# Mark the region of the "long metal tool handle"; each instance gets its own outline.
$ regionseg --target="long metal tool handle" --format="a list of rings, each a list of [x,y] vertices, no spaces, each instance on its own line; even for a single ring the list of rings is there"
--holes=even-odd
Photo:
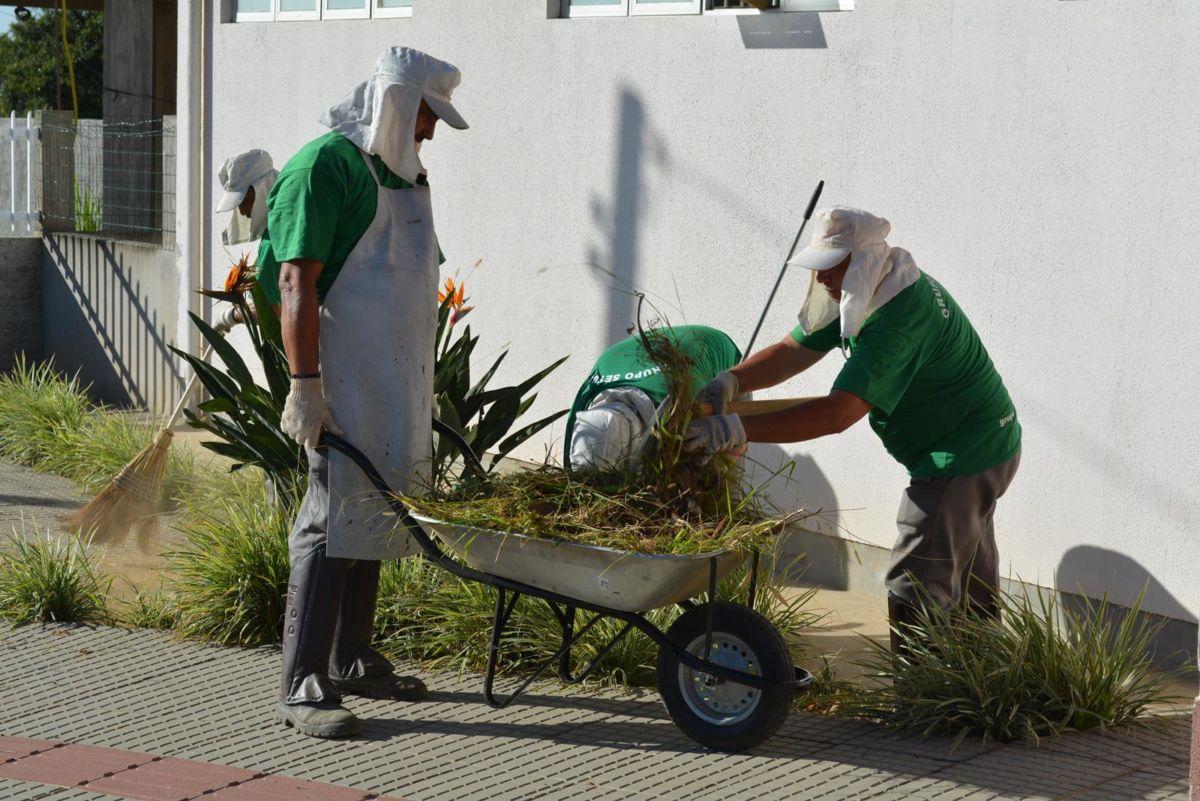
[[[825,182],[821,180],[816,187],[807,207],[800,227],[784,261],[775,283],[758,321],[748,345],[743,352],[743,360],[749,357],[770,308],[786,272],[789,262],[793,255],[818,201]]]

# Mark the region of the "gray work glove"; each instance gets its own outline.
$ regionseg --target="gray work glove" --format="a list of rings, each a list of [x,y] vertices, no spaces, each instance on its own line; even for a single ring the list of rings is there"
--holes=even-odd
[[[329,407],[325,400],[320,376],[304,378],[292,378],[290,389],[281,418],[281,426],[284,432],[298,443],[309,448],[316,447],[323,428],[339,435],[343,433],[333,420]]]
[[[685,434],[684,449],[690,452],[701,452],[708,455],[733,451],[745,445],[747,440],[744,428],[739,416],[734,415],[715,415],[698,418],[692,421]]]
[[[230,304],[222,313],[215,323],[213,327],[216,332],[222,335],[226,335],[238,324],[242,322],[241,316],[238,313],[238,307]]]
[[[712,405],[712,415],[725,415],[727,403],[734,398],[738,391],[739,385],[738,379],[730,371],[722,371],[700,390],[696,398],[698,402]]]

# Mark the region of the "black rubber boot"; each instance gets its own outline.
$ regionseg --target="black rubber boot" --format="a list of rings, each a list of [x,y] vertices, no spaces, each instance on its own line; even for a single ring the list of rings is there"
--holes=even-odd
[[[292,566],[289,579],[282,649],[283,663],[280,696],[276,709],[276,720],[310,736],[326,738],[352,736],[361,733],[361,723],[350,711],[341,706],[341,696],[327,675],[327,671],[344,581],[350,561],[328,557],[323,544]]]
[[[916,634],[916,625],[918,621],[918,613],[916,607],[890,594],[888,594],[888,607],[890,639],[891,650],[894,656],[900,657],[910,655],[904,637],[900,635],[901,631],[910,641]]]
[[[380,561],[358,560],[346,573],[333,647],[330,654],[329,675],[334,686],[341,693],[386,700],[415,701],[424,699],[429,693],[419,678],[396,676],[392,663],[371,646],[381,567]]]

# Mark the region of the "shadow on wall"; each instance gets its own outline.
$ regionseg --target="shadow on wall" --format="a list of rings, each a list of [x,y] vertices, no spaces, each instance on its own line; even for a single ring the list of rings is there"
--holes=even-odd
[[[752,445],[746,457],[746,480],[753,488],[762,485],[770,501],[786,514],[802,509],[813,514],[796,524],[801,528],[827,536],[817,537],[792,535],[785,538],[782,545],[780,566],[790,581],[802,578],[802,583],[843,590],[849,587],[849,547],[839,535],[839,521],[837,497],[833,487],[814,460],[808,456],[791,457],[780,445],[757,443]]]
[[[182,389],[182,381],[176,370],[168,330],[173,329],[173,322],[161,320],[158,308],[173,310],[177,292],[173,254],[159,249],[136,246],[125,247],[99,238],[56,235],[45,237],[42,264],[43,294],[44,356],[53,359],[57,369],[67,374],[78,373],[83,384],[90,384],[93,399],[107,404],[161,411],[170,407]],[[133,275],[143,273],[148,285]]]
[[[801,13],[772,13],[757,15],[745,15],[737,17],[739,30],[745,49],[826,49],[827,44],[819,14],[815,12]]]
[[[1197,616],[1179,601],[1143,565],[1123,554],[1095,546],[1078,546],[1066,551],[1055,572],[1055,588],[1061,592],[1064,608],[1073,613],[1087,615],[1096,603],[1081,596],[1098,599],[1116,588],[1123,587],[1138,592],[1144,589],[1143,608],[1152,609],[1154,613],[1144,615],[1150,623],[1165,623],[1162,635],[1157,638],[1154,656],[1156,663],[1172,667],[1183,666],[1195,669],[1197,656]],[[1123,595],[1113,600],[1123,606],[1133,601]]]
[[[663,170],[669,162],[665,144],[647,125],[644,105],[633,92],[626,88],[621,90],[618,102],[618,146],[613,172],[614,178],[611,203],[606,204],[600,197],[593,197],[590,206],[593,220],[606,231],[607,244],[606,253],[594,245],[588,248],[586,260],[608,296],[602,334],[604,343],[613,343],[623,339],[635,319],[637,307],[640,217],[644,212],[646,163]]]

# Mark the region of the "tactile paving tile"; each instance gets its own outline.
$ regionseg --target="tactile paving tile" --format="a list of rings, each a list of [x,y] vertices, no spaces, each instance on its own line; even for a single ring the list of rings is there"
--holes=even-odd
[[[713,796],[732,801],[765,799],[999,801],[1069,797],[1113,801],[1140,791],[1157,801],[1186,801],[1188,720],[1153,731],[1091,733],[1047,742],[1041,749],[969,740],[953,751],[948,739],[919,740],[856,721],[793,713],[777,736],[748,754],[719,754],[698,747],[670,722],[655,694],[587,691],[545,683],[507,709],[494,711],[483,702],[477,675],[423,674],[433,694],[427,702],[408,704],[350,698],[347,705],[365,721],[363,738],[332,742],[305,738],[272,722],[279,663],[277,651],[233,649],[176,641],[161,633],[47,626],[0,633],[0,690],[11,702],[0,708],[0,734],[88,743],[354,787],[357,799],[372,792],[416,801],[486,799],[656,799],[686,801]]]

